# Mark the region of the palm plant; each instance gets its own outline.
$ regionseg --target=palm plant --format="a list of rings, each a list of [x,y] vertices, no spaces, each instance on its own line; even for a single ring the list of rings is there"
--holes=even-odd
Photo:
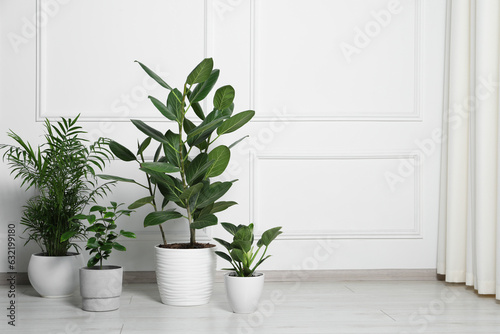
[[[108,147],[108,140],[100,138],[87,147],[88,140],[81,137],[86,133],[80,126],[76,125],[79,116],[73,119],[63,119],[52,125],[49,120],[44,121],[46,142],[34,149],[30,143],[24,141],[21,137],[11,130],[7,133],[18,145],[1,144],[0,149],[5,151],[3,158],[8,164],[15,179],[20,178],[22,182],[21,186],[27,189],[33,188],[37,191],[36,195],[28,200],[23,212],[21,223],[26,226],[25,232],[29,232],[26,243],[33,241],[39,245],[45,255],[50,256],[64,256],[72,246],[78,251],[78,247],[72,240],[84,238],[85,230],[80,221],[70,219],[75,215],[79,214],[88,203],[95,202],[95,198],[104,196],[113,182],[108,182],[98,186],[95,174],[95,168],[102,171],[112,155]]]

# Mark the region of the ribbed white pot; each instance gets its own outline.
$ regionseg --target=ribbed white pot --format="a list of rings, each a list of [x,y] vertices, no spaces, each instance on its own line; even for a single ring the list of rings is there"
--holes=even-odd
[[[79,284],[79,268],[83,266],[83,258],[81,254],[74,253],[70,253],[66,256],[46,256],[41,253],[31,255],[28,267],[28,274],[29,280],[34,289],[43,297],[57,298],[71,296],[75,291]]]
[[[106,265],[101,268],[97,266],[90,268],[86,267],[80,268],[80,290],[82,298],[82,309],[86,311],[92,311],[97,312],[110,311],[118,309],[120,305],[120,299],[122,288],[123,268],[119,266]]]
[[[264,281],[264,273],[255,273],[255,276],[249,277],[239,277],[230,273],[224,275],[227,298],[234,313],[253,313],[257,308],[260,297],[263,289]]]
[[[208,303],[212,294],[215,277],[216,262],[215,247],[198,249],[176,249],[162,248],[156,245],[156,277],[162,303],[175,306],[187,306],[202,305]]]

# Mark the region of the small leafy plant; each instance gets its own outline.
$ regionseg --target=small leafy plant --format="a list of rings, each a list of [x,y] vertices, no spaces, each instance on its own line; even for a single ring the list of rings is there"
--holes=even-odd
[[[223,268],[223,270],[234,270],[239,277],[248,277],[252,276],[257,267],[272,255],[265,256],[270,243],[283,231],[280,231],[281,227],[275,227],[268,230],[263,233],[261,238],[257,243],[257,248],[254,253],[254,244],[253,224],[236,226],[230,223],[221,223],[225,230],[229,232],[233,237],[232,244],[219,238],[213,238],[228,250],[229,254],[223,252],[217,251],[215,253],[222,258],[230,262],[233,268]],[[252,264],[255,262],[262,247],[265,247],[263,253],[252,268]]]
[[[90,225],[85,231],[95,233],[94,237],[89,238],[85,249],[90,251],[91,255],[95,253],[95,255],[90,258],[87,264],[88,267],[94,267],[98,262],[101,269],[103,260],[107,260],[113,249],[120,251],[126,251],[125,247],[116,241],[119,236],[123,236],[129,238],[136,238],[136,235],[132,232],[121,230],[119,233],[115,232],[117,227],[116,220],[123,215],[130,216],[132,210],[123,210],[118,208],[124,203],[118,204],[115,202],[110,202],[111,206],[106,207],[100,206],[94,206],[90,209],[90,213],[94,212],[98,212],[100,216],[97,218],[95,214],[83,215],[78,215],[73,218],[76,219],[86,219]]]

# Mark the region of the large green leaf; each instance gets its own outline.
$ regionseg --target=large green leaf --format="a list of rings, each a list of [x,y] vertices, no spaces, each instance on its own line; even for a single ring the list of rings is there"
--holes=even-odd
[[[200,182],[204,177],[206,172],[209,168],[214,162],[208,160],[208,154],[204,153],[199,153],[191,162],[186,169],[186,180],[189,185]]]
[[[137,183],[135,180],[121,177],[110,175],[102,174],[98,174],[97,176],[102,179],[107,180],[117,181],[124,182],[133,183]]]
[[[137,155],[141,155],[149,145],[151,141],[151,137],[148,137],[139,145]]]
[[[197,145],[208,138],[213,131],[223,123],[224,119],[216,119],[208,123],[206,118],[200,125],[191,131],[187,137],[187,141],[188,145],[192,147]]]
[[[126,247],[125,247],[122,245],[116,242],[115,242],[112,244],[112,248],[116,249],[114,250],[122,251],[126,251]]]
[[[239,249],[234,249],[232,250],[231,250],[230,254],[233,260],[237,262],[245,262],[245,255],[243,251]]]
[[[215,251],[215,255],[216,254],[222,258],[230,262],[232,262],[232,260],[230,256],[223,252],[217,251]]]
[[[226,231],[230,233],[230,234],[234,236],[237,232],[238,231],[238,227],[235,225],[231,223],[227,222],[220,223]]]
[[[213,104],[215,108],[219,110],[223,110],[230,107],[233,102],[235,95],[235,91],[233,87],[229,85],[225,85],[227,86],[220,87],[216,92],[214,96]]]
[[[124,161],[132,161],[136,160],[136,157],[129,149],[122,145],[114,141],[110,141],[109,146],[109,147],[113,154],[121,160]]]
[[[169,114],[173,116],[175,121],[180,122],[182,118],[183,112],[182,102],[183,98],[182,94],[179,90],[175,88],[169,94],[167,100],[167,106],[166,106]]]
[[[213,59],[211,58],[206,58],[196,66],[193,70],[188,76],[186,82],[188,85],[192,85],[198,83],[200,83],[206,81],[209,77],[212,71],[213,67]]]
[[[260,247],[263,245],[267,247],[276,237],[282,233],[282,231],[280,231],[281,227],[276,227],[268,230],[263,233],[260,240],[257,242],[257,246]]]
[[[153,196],[149,196],[137,200],[133,203],[128,206],[128,209],[132,210],[143,206],[147,204],[152,204],[152,202],[154,198]]]
[[[218,79],[220,72],[217,68],[211,72],[211,73],[207,80],[197,85],[194,89],[189,95],[188,97],[191,103],[196,102],[198,102],[204,99],[210,92],[216,83]]]
[[[218,199],[224,195],[230,188],[232,186],[232,182],[217,182],[212,184],[208,187],[203,188],[200,194],[198,199],[197,208],[202,208],[213,203]]]
[[[178,172],[180,168],[172,164],[165,162],[145,162],[141,164],[141,170],[146,170],[153,171],[161,173],[171,173]]]
[[[136,60],[135,62],[139,63],[139,64],[151,78],[152,78],[159,84],[163,87],[169,90],[173,89],[162,79],[155,73],[146,66],[142,64],[142,63]]]
[[[131,120],[132,123],[142,132],[148,136],[162,143],[168,143],[164,135],[159,131],[151,127],[140,120]]]
[[[218,221],[217,217],[216,216],[211,214],[212,215],[206,215],[191,223],[190,228],[197,229],[201,229],[210,226],[216,225]]]
[[[221,175],[225,170],[229,162],[230,158],[230,151],[228,147],[223,145],[220,145],[212,150],[208,155],[208,161],[213,161],[215,162],[211,165],[206,174],[206,177],[213,177]]]
[[[168,143],[163,145],[165,156],[168,162],[177,166],[180,167],[180,158],[179,154],[180,144],[180,140],[179,135],[172,132],[169,129],[165,135],[167,142]],[[187,156],[187,151],[184,145],[182,145],[183,153],[183,157]]]
[[[180,195],[180,199],[184,200],[189,199],[191,196],[195,195],[200,192],[203,187],[203,185],[202,183],[198,183],[188,188]]]
[[[159,100],[154,97],[150,96],[149,97],[149,98],[157,109],[167,118],[170,120],[175,121],[176,121],[177,118],[176,115],[173,110],[165,105]],[[169,97],[171,93],[172,94],[173,91],[170,92]]]
[[[237,204],[236,202],[232,201],[222,201],[214,203],[212,208],[210,211],[210,213],[215,213],[223,211],[232,206]]]
[[[247,110],[249,111],[244,111],[232,116],[223,123],[217,130],[217,134],[220,135],[227,133],[230,133],[238,129],[252,119],[255,114],[255,111],[251,110]]]
[[[169,220],[181,218],[183,216],[180,213],[172,210],[168,210],[166,211],[161,211],[153,212],[147,215],[144,220],[144,227],[152,226],[161,224]]]
[[[203,110],[201,106],[198,102],[195,102],[191,104],[191,106],[196,115],[202,120],[206,119],[205,118]]]

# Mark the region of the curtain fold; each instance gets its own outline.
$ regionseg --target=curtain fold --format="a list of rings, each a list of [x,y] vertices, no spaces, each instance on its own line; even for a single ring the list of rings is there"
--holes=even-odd
[[[462,282],[474,287],[480,294],[496,294],[500,300],[500,184],[498,172],[500,166],[499,143],[499,91],[500,55],[500,0],[447,0],[447,23],[445,77],[445,91],[443,107],[443,133],[441,169],[438,253],[437,272],[446,276],[446,282]]]

